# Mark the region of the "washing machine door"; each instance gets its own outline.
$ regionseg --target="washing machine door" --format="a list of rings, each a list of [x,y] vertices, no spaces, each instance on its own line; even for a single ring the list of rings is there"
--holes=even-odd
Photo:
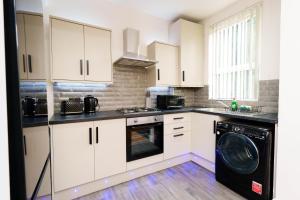
[[[222,135],[218,141],[217,145],[216,152],[222,159],[226,166],[235,172],[241,174],[250,174],[254,172],[257,168],[259,164],[259,154],[258,149],[253,141],[245,135],[229,132]]]

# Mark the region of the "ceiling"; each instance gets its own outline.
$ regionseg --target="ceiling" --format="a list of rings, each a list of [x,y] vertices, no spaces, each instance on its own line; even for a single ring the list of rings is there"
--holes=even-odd
[[[210,16],[228,6],[238,0],[106,0],[108,1],[128,7],[139,10],[154,16],[168,20],[174,20],[180,17],[182,17],[193,20],[198,21],[205,18]]]

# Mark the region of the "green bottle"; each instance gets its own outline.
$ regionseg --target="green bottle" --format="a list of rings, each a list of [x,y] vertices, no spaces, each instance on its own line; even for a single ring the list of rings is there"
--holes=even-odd
[[[234,98],[231,103],[231,110],[233,111],[237,111],[238,109],[238,103],[235,98]]]

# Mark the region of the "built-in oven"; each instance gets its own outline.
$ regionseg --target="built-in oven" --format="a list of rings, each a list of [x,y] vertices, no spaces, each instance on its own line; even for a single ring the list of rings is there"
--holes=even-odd
[[[163,115],[158,115],[156,116],[152,116],[133,118],[127,118],[126,138],[127,148],[127,162],[159,154],[163,153],[163,137],[164,139],[163,132]]]

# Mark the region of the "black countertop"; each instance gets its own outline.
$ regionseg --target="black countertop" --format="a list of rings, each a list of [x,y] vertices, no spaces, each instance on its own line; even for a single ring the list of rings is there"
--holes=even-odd
[[[203,113],[223,116],[228,118],[241,119],[256,121],[270,123],[274,124],[278,123],[278,118],[277,113],[245,113],[225,111],[224,109],[216,108],[206,108],[188,107],[183,109],[171,110],[167,110],[153,113],[149,113],[127,114],[125,115],[117,111],[103,111],[91,114],[73,115],[63,116],[59,114],[56,114],[50,119],[49,124],[60,124],[80,122],[91,121],[124,118],[128,118],[146,116],[156,115],[171,114],[187,112]]]
[[[22,120],[23,129],[24,128],[32,127],[43,126],[47,126],[48,124],[48,117],[46,116],[44,117],[24,117]]]

